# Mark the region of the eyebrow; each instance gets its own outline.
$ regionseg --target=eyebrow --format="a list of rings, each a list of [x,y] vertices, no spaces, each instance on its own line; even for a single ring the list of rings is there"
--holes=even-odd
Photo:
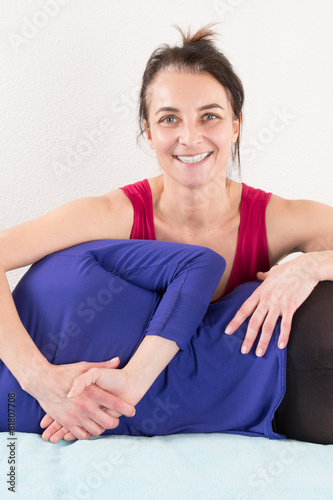
[[[211,103],[213,104],[208,104],[203,106],[199,108],[199,111],[215,108],[219,108],[223,110],[225,109],[220,105],[216,103]],[[171,107],[161,107],[156,111],[155,115],[163,111],[174,112],[179,112],[179,109]]]

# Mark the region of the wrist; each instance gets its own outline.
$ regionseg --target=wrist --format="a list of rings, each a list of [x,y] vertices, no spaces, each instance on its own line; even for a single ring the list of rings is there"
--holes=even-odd
[[[126,374],[133,382],[142,398],[156,379],[179,350],[179,348],[176,342],[154,335],[150,335],[145,337],[139,346],[136,352],[124,368]]]
[[[138,374],[133,371],[129,365],[127,365],[120,370],[124,375],[124,394],[127,393],[124,397],[126,401],[134,406],[140,401],[149,388],[151,384],[146,380]]]
[[[31,395],[35,397],[42,384],[46,379],[52,370],[53,366],[47,359],[43,357],[38,357],[32,361],[29,367],[22,367],[19,375],[17,379],[22,389],[27,392]]]
[[[333,251],[318,251],[314,252],[304,253],[301,257],[304,263],[304,268],[306,271],[316,282],[328,280],[333,280]]]

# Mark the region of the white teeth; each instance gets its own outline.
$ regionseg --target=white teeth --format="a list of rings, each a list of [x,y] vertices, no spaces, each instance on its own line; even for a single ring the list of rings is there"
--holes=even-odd
[[[196,163],[201,161],[212,153],[209,152],[207,153],[205,153],[194,156],[176,156],[179,160],[185,163]]]

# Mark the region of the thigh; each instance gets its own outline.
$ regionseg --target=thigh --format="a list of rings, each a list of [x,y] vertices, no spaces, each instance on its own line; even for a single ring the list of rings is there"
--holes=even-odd
[[[318,284],[308,298],[296,312],[293,319],[290,340],[288,344],[287,358],[286,391],[284,398],[275,415],[275,421],[278,431],[293,439],[325,444],[333,443],[333,299],[333,282],[327,281]]]

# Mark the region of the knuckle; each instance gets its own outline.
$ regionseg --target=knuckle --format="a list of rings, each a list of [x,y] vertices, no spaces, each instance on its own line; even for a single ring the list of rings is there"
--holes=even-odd
[[[268,289],[263,293],[262,293],[260,298],[261,302],[266,301],[266,302],[270,302],[274,300],[274,298],[277,294],[277,293],[276,289]]]
[[[297,301],[294,297],[290,297],[292,298],[286,303],[284,308],[288,313],[292,313],[297,309],[297,305],[298,305]]]
[[[115,414],[114,416],[108,418],[108,421],[106,427],[108,429],[112,429],[118,426],[119,424],[119,416],[118,418]]]
[[[246,335],[244,339],[243,344],[247,346],[249,348],[251,348],[255,339],[257,334],[255,332],[251,331],[247,331]]]
[[[75,403],[77,404],[77,410],[82,414],[83,412],[83,414],[87,413],[89,406],[85,400],[79,400]]]
[[[243,303],[242,307],[238,310],[238,314],[242,317],[247,316],[250,312],[252,309],[253,300],[249,300],[249,299]]]
[[[101,390],[98,386],[94,384],[89,384],[91,385],[86,386],[84,390],[88,397],[91,398],[97,398],[100,394]]]
[[[106,429],[100,428],[102,429],[97,430],[99,429],[94,430],[91,434],[93,435],[91,436],[97,437],[101,435],[105,430]]]
[[[250,319],[248,324],[251,329],[253,328],[257,328],[259,325],[259,321],[255,315],[252,315]]]
[[[262,328],[262,335],[266,337],[271,335],[274,329],[275,325],[274,323],[270,321],[271,322],[265,322]]]
[[[113,417],[111,425],[109,428],[112,429],[116,428],[119,424],[119,420],[120,419]]]
[[[289,339],[289,335],[283,334],[282,334],[279,336],[278,343],[279,344],[283,343],[285,345],[287,344]]]
[[[260,344],[258,345],[258,349],[259,349],[263,352],[261,353],[265,353],[267,349],[268,345],[268,343],[264,341],[261,341],[260,339]]]
[[[100,369],[96,367],[93,367],[91,368],[87,371],[87,375],[88,373],[90,377],[92,377],[96,376],[100,373],[99,372]]]
[[[234,317],[234,322],[235,320],[237,321],[242,319],[245,315],[246,308],[244,303],[243,305],[236,313]]]
[[[120,400],[117,398],[113,398],[112,401],[112,410],[118,412],[120,412],[121,408],[122,405]]]
[[[65,415],[63,419],[63,423],[64,427],[68,429],[73,426],[73,423],[74,419],[69,415]]]
[[[286,315],[282,316],[281,325],[281,329],[285,330],[285,329],[289,328],[290,330],[292,322],[292,317],[290,316],[284,316]]]
[[[91,436],[89,433],[82,428],[81,427],[78,431],[77,429],[78,436],[79,434],[79,439],[84,440],[89,440]]]

